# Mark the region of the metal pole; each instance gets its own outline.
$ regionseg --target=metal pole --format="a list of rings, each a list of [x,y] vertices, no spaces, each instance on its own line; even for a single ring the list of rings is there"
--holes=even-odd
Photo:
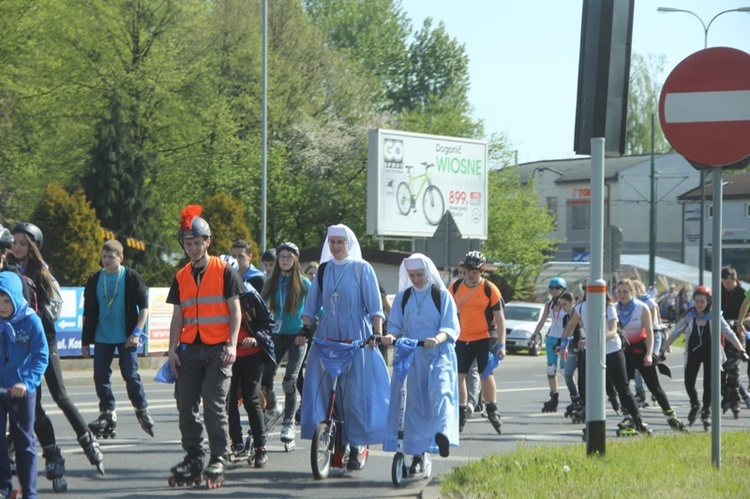
[[[261,164],[262,168],[261,187],[261,251],[267,250],[267,190],[267,144],[267,49],[268,5],[267,0],[263,0],[262,5],[262,121],[261,125],[262,131],[262,151]]]
[[[606,294],[607,286],[603,278],[604,198],[604,162],[605,138],[591,138],[591,165],[590,240],[590,277],[587,288],[587,303],[586,388],[586,434],[588,455],[604,455],[606,451],[605,375],[606,375],[605,345],[606,323]]]
[[[655,115],[651,114],[651,153],[650,176],[650,186],[651,190],[650,197],[650,226],[649,249],[649,286],[656,281],[655,260],[656,255],[657,237],[656,222],[657,224],[656,213],[656,186],[655,163]]]
[[[712,431],[712,463],[717,470],[721,468],[721,409],[720,405],[721,389],[720,374],[721,370],[721,311],[722,307],[721,300],[722,236],[722,209],[723,201],[722,168],[718,167],[713,169],[713,190],[712,194],[713,206],[712,234],[713,238],[712,247],[712,284],[713,296],[711,308],[712,312],[711,325],[711,385]]]
[[[700,174],[700,211],[699,234],[699,285],[704,285],[704,270],[705,266],[704,245],[705,208],[705,171],[701,169]]]

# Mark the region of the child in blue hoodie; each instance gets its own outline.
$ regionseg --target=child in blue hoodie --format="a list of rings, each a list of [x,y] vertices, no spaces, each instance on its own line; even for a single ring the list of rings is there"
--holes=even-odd
[[[23,297],[21,279],[13,272],[0,272],[0,428],[5,428],[9,418],[10,422],[10,430],[15,448],[18,475],[24,498],[37,498],[37,466],[36,441],[34,434],[36,392],[48,364],[48,346],[40,318],[27,304]],[[0,494],[10,498],[12,490],[12,477],[6,439],[0,437]]]

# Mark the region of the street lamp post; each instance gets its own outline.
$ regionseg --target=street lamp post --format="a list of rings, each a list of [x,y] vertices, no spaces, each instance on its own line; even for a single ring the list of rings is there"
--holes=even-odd
[[[704,261],[704,236],[705,214],[705,170],[700,170],[700,214],[699,237],[699,285],[703,285],[703,278],[705,262]],[[719,17],[725,14],[733,12],[743,12],[750,13],[750,6],[733,9],[725,10],[713,16],[707,25],[700,16],[689,10],[666,7],[658,7],[657,11],[664,14],[677,12],[689,14],[696,18],[700,22],[704,32],[704,49],[708,48],[708,33],[713,22]],[[654,181],[652,176],[652,182]]]

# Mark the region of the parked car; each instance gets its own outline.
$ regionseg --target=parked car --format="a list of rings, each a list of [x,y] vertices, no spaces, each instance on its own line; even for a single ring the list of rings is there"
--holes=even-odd
[[[538,334],[534,334],[536,326],[543,312],[545,304],[518,302],[511,302],[505,305],[504,312],[506,323],[506,348],[507,352],[515,352],[521,350],[528,350],[529,355],[539,356],[544,346],[544,339],[549,329],[552,320],[549,317]]]

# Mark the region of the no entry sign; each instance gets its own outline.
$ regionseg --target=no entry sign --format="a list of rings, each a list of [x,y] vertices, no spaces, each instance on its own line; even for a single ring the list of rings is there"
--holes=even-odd
[[[659,103],[659,118],[665,136],[673,148],[699,169],[712,167],[743,168],[750,163],[750,54],[732,48],[718,47],[700,51],[683,60],[670,74],[663,87]]]

